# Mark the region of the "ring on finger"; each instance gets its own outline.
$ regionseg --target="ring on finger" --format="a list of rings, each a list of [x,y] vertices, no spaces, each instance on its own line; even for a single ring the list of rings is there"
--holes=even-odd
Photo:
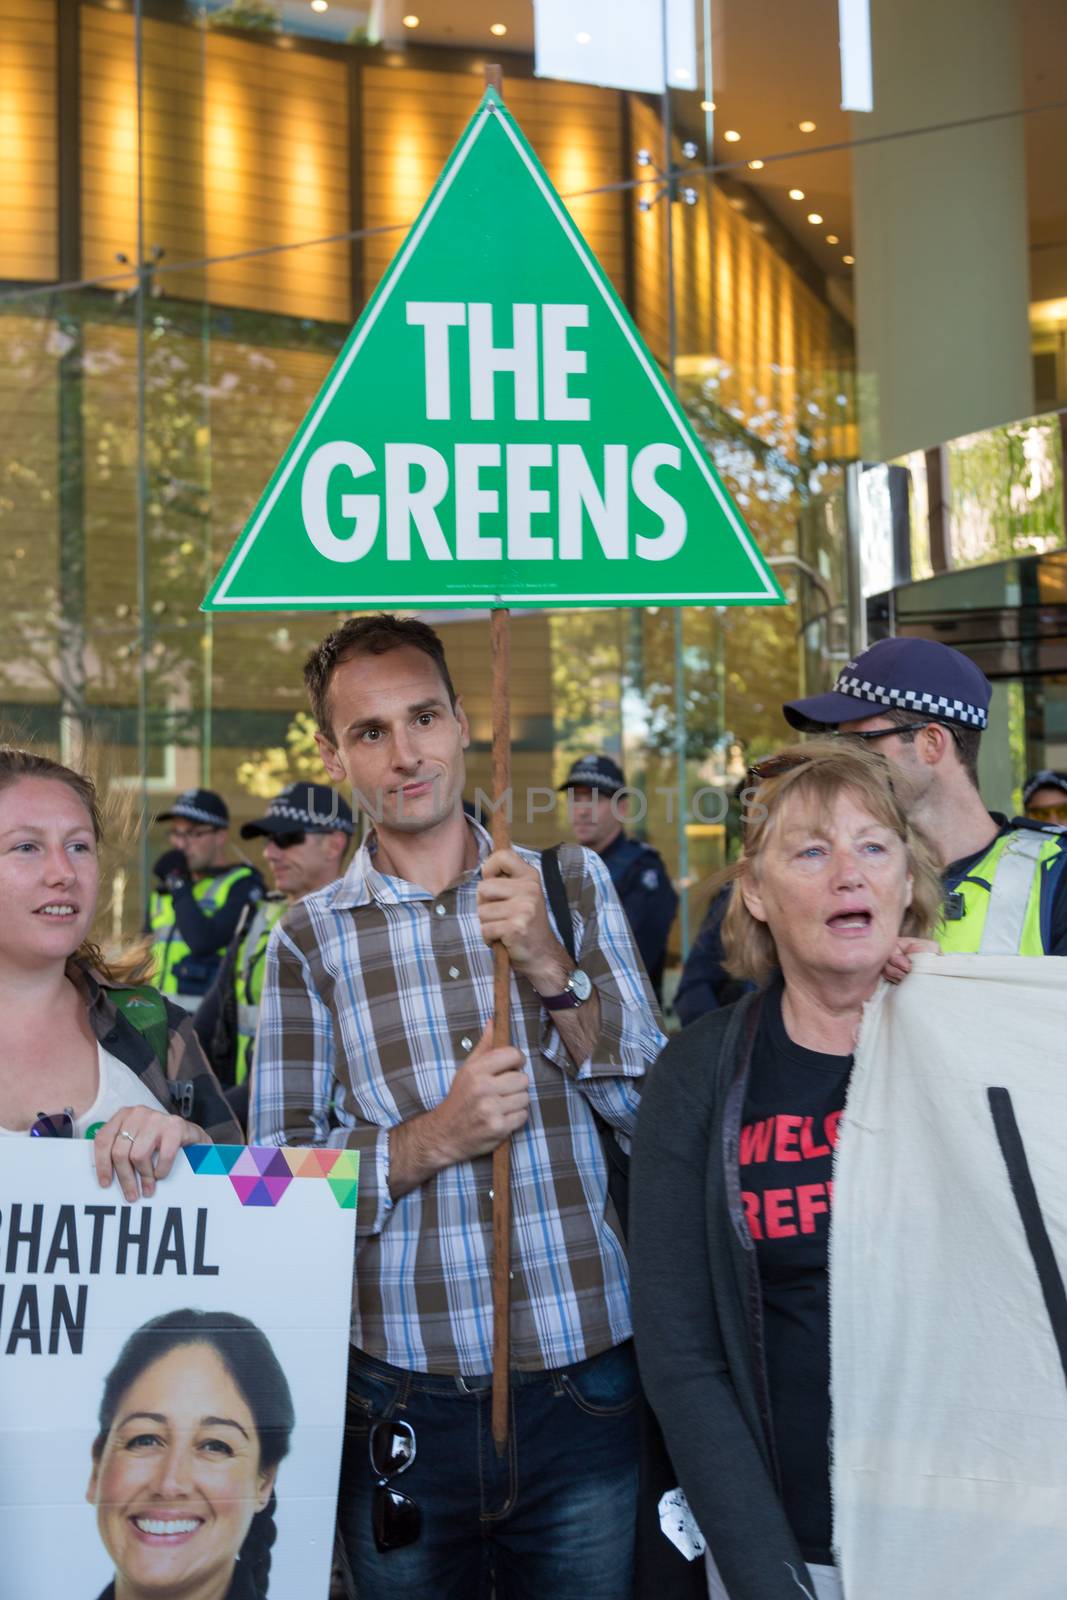
[[[135,1136],[124,1129],[120,1131],[119,1136],[128,1139],[131,1143],[135,1142]]]

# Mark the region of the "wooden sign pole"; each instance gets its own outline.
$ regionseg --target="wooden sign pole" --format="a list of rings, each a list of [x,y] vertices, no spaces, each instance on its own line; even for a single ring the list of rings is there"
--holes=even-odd
[[[494,1151],[492,1167],[493,1211],[493,1294],[494,1336],[493,1341],[492,1434],[499,1455],[506,1450],[509,1421],[509,1353],[511,1228],[510,1221],[510,1140],[506,1140]],[[494,809],[492,824],[493,846],[497,850],[509,847],[508,796],[511,781],[509,667],[510,645],[510,618],[508,610],[498,608],[491,611],[492,702],[492,766]],[[510,1045],[510,966],[505,946],[498,941],[493,950],[494,1048]]]
[[[509,1424],[511,1220],[510,1209],[510,1140],[506,1140],[494,1151],[492,1166],[493,1218],[493,1312],[494,1320],[491,1419],[492,1436],[499,1456],[506,1452]],[[510,846],[509,801],[511,782],[510,737],[510,615],[506,607],[491,610],[493,837],[495,851]],[[498,1048],[510,1045],[510,966],[505,946],[498,942],[493,951],[494,1011],[493,1046]],[[485,65],[485,84],[503,95],[503,73],[500,64]]]

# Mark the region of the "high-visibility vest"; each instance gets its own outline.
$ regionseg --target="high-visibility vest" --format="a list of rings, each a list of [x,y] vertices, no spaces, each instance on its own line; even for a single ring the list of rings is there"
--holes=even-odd
[[[258,1022],[258,1014],[264,979],[265,955],[271,931],[289,905],[287,897],[259,901],[238,949],[233,978],[236,993],[238,1034],[235,1074],[236,1084],[244,1083],[250,1067]]]
[[[156,890],[151,896],[149,912],[150,929],[153,936],[153,984],[188,1011],[195,1011],[212,980],[218,965],[219,955],[193,958],[177,926],[173,898],[169,892]],[[252,874],[251,867],[239,865],[224,873],[194,880],[193,894],[206,916],[214,916],[223,908],[235,884]]]
[[[952,919],[943,916],[934,934],[944,953],[1016,954],[1038,956],[1048,953],[1052,902],[1061,873],[1067,865],[1066,835],[1018,828],[1001,835],[958,884],[955,891],[962,902],[962,916]]]

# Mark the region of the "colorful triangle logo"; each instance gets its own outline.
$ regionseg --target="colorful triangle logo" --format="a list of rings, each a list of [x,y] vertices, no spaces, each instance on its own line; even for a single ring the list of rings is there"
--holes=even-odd
[[[338,1154],[337,1159],[330,1171],[330,1178],[335,1179],[348,1179],[354,1181],[358,1179],[360,1159],[358,1151],[343,1149]]]
[[[263,1206],[270,1207],[275,1204],[275,1198],[265,1180],[257,1176],[241,1176],[231,1173],[230,1181],[243,1207]]]
[[[355,1209],[357,1201],[357,1182],[350,1180],[340,1180],[329,1178],[328,1184],[339,1206],[343,1209]]]
[[[224,1175],[230,1173],[246,1151],[246,1147],[238,1145],[213,1145],[187,1148],[201,1148],[205,1153],[196,1169],[202,1174]]]

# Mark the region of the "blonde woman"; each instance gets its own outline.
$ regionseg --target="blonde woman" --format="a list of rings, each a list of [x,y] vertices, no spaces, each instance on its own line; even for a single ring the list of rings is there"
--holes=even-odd
[[[932,857],[913,833],[881,757],[843,742],[823,741],[790,749],[752,769],[743,853],[723,931],[730,971],[760,986],[731,1007],[706,1015],[670,1042],[650,1076],[639,1111],[631,1178],[631,1259],[637,1352],[648,1397],[660,1420],[680,1483],[709,1548],[711,1593],[735,1600],[835,1600],[841,1594],[833,1564],[829,1478],[829,1311],[827,1261],[833,1154],[863,1008],[886,970],[899,975],[937,916],[942,892]]]

